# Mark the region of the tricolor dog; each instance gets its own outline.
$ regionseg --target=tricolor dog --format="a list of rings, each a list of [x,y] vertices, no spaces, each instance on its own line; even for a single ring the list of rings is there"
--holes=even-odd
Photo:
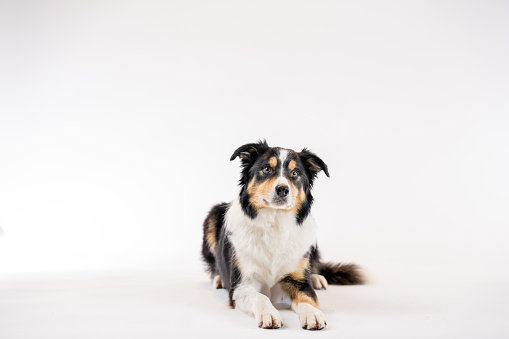
[[[307,149],[297,152],[290,149],[271,147],[264,141],[244,145],[235,150],[230,160],[240,157],[242,169],[239,194],[232,202],[214,205],[204,222],[202,255],[215,287],[228,289],[230,306],[254,316],[260,328],[280,328],[283,324],[281,316],[271,302],[287,297],[291,300],[292,308],[298,315],[302,328],[312,330],[320,330],[326,326],[326,318],[319,308],[315,289],[325,289],[328,284],[363,284],[363,279],[356,264],[321,263],[316,241],[316,224],[310,213],[313,200],[311,189],[318,173],[322,171],[329,177],[327,165],[316,155]]]

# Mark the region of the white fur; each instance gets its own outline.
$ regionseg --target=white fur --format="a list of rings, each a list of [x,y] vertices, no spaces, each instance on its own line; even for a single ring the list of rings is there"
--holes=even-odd
[[[243,277],[256,281],[269,288],[273,286],[286,275],[296,270],[301,259],[309,250],[311,246],[316,244],[316,223],[312,217],[308,216],[301,225],[297,225],[294,213],[278,209],[265,208],[259,211],[255,219],[249,218],[242,209],[239,200],[235,199],[226,214],[226,228],[230,233],[230,240],[235,249],[238,265]]]
[[[323,329],[326,325],[326,319],[323,313],[319,310],[313,306],[307,303],[299,303],[298,305],[292,304],[292,309],[298,314],[301,325],[302,328],[307,329],[314,330],[318,330]]]
[[[296,202],[293,196],[291,191],[291,187],[288,180],[284,175],[284,164],[289,153],[287,149],[281,149],[278,156],[279,160],[279,170],[280,174],[278,178],[275,180],[271,191],[266,199],[269,203],[267,207],[274,209],[291,209]],[[277,197],[276,187],[280,185],[284,185],[288,187],[289,191],[286,203],[282,205],[274,203]]]
[[[283,166],[285,161],[288,156],[289,153],[288,150],[284,149],[281,149],[279,152],[279,162],[282,169]]]
[[[224,285],[223,284],[221,279],[219,275],[215,275],[213,279],[213,285],[216,289],[223,288]]]
[[[282,326],[282,320],[280,314],[274,307],[268,297],[260,292],[261,287],[257,282],[245,280],[235,289],[234,296],[235,304],[236,308],[248,314],[254,315],[259,327],[266,328],[278,328]]]
[[[297,225],[294,213],[279,209],[265,208],[259,211],[256,219],[251,219],[243,211],[237,198],[226,213],[225,226],[230,235],[230,240],[235,250],[237,264],[241,273],[242,280],[233,293],[233,297],[237,308],[247,313],[253,314],[261,327],[280,326],[281,318],[270,302],[271,292],[277,290],[277,285],[280,280],[297,269],[299,262],[309,250],[311,246],[316,244],[316,224],[311,216],[307,217],[301,225]],[[267,325],[271,318],[271,326]]]
[[[311,274],[311,281],[314,289],[326,289],[328,285],[326,278],[324,276],[317,274]]]
[[[291,191],[291,187],[287,178],[282,175],[281,174],[274,182],[268,201],[270,202],[268,206],[269,208],[278,209],[291,209],[294,205],[296,203],[296,199],[294,199]],[[277,197],[276,188],[279,185],[284,185],[288,187],[289,191],[286,203],[281,205],[273,203]]]

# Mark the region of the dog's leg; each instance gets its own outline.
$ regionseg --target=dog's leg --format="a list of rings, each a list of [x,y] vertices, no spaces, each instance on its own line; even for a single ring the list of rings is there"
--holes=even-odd
[[[326,279],[323,275],[319,274],[321,265],[320,258],[321,256],[319,251],[317,245],[311,247],[309,254],[309,270],[311,274],[310,278],[312,285],[315,290],[320,289],[327,289],[328,283]]]
[[[326,320],[324,315],[318,308],[318,303],[316,294],[310,284],[308,279],[304,276],[297,278],[296,275],[289,275],[282,280],[281,283],[282,290],[286,292],[292,301],[292,308],[298,315],[303,329],[314,330],[322,330],[326,325]]]
[[[224,285],[223,284],[221,279],[219,275],[215,275],[213,279],[213,286],[217,289],[222,289]]]
[[[316,307],[306,302],[297,302],[299,303],[292,302],[292,309],[298,314],[302,329],[315,330],[320,330],[326,327],[327,323],[324,314]]]
[[[236,287],[233,293],[233,299],[235,303],[235,308],[249,314],[253,314],[259,327],[267,329],[274,329],[279,328],[283,325],[281,316],[272,304],[268,297],[259,292],[260,288],[257,284],[243,282]]]

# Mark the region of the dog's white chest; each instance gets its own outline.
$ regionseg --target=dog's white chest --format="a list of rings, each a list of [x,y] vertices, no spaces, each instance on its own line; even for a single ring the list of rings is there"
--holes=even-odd
[[[230,234],[230,240],[235,250],[237,264],[243,277],[255,280],[270,287],[274,286],[278,281],[288,274],[294,272],[302,258],[312,245],[316,244],[316,225],[310,216],[302,225],[296,225],[295,214],[281,210],[265,209],[259,212],[256,219],[251,219],[244,214],[238,201],[234,201],[226,216],[226,227]]]

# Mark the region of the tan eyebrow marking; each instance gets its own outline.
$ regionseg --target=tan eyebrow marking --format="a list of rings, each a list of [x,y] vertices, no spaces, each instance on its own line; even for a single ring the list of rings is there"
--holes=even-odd
[[[291,160],[288,165],[288,167],[290,171],[296,168],[296,162],[295,160]]]
[[[268,162],[271,167],[275,168],[277,164],[277,158],[273,156],[269,159],[269,162]]]

